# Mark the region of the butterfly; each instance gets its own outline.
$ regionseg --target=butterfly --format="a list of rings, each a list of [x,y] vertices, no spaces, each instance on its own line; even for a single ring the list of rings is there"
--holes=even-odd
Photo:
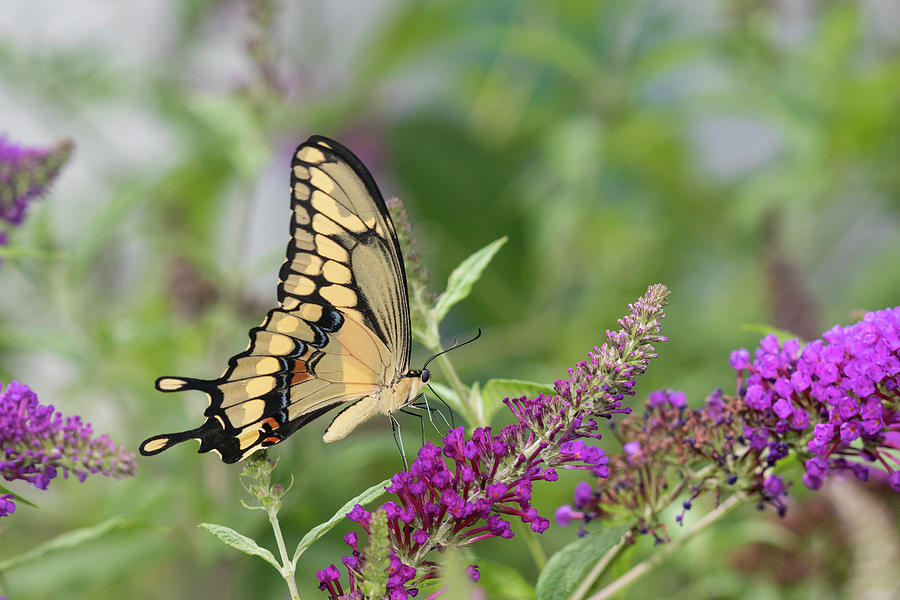
[[[326,443],[342,439],[362,423],[379,413],[390,415],[413,403],[430,377],[428,369],[410,370],[411,325],[405,269],[395,229],[376,183],[362,162],[341,143],[314,135],[296,149],[291,164],[291,235],[277,288],[278,306],[269,311],[259,327],[251,329],[248,349],[232,357],[221,377],[213,380],[163,376],[156,381],[156,389],[163,392],[198,390],[207,393],[206,421],[195,429],[153,436],[140,444],[141,455],[152,456],[190,439],[200,440],[199,452],[217,452],[225,463],[236,463],[256,451],[280,443],[304,425],[340,405],[349,405],[336,415],[322,438]]]

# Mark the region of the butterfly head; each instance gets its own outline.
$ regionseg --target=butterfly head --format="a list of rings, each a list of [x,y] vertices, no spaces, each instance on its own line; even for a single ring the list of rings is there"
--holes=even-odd
[[[421,370],[411,370],[407,372],[406,377],[420,379],[422,385],[427,384],[430,380],[430,371],[426,368]]]

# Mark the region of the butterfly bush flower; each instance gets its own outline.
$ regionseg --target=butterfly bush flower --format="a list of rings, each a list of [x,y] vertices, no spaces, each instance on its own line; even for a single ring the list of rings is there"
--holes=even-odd
[[[26,385],[13,381],[0,394],[0,474],[6,481],[25,480],[40,489],[47,489],[49,482],[60,474],[67,478],[71,472],[80,482],[93,472],[117,478],[134,474],[136,466],[135,455],[115,446],[107,435],[92,437],[92,427],[77,416],[65,417],[51,405],[41,405],[35,393]],[[12,513],[15,508],[11,495],[0,496],[0,517]]]
[[[847,327],[837,326],[804,345],[794,339],[780,344],[773,334],[763,339],[751,362],[747,351],[742,349],[732,353],[731,364],[738,372],[739,394],[748,406],[744,433],[766,452],[772,466],[793,451],[805,462],[804,484],[811,489],[819,489],[827,475],[836,471],[850,472],[865,481],[873,469],[883,471],[894,491],[900,491],[900,477],[897,436],[900,428],[900,306],[866,314],[860,322]]]
[[[900,471],[897,467],[900,442],[900,307],[867,314],[859,323],[846,327],[837,326],[805,345],[793,339],[781,344],[773,334],[763,339],[752,357],[745,348],[731,353],[730,364],[737,372],[737,396],[725,396],[717,389],[700,409],[688,409],[684,394],[670,390],[650,393],[642,415],[630,415],[613,429],[623,443],[623,452],[610,457],[611,476],[593,486],[582,481],[576,489],[574,503],[557,509],[557,522],[563,526],[576,519],[634,518],[639,532],[652,534],[659,542],[668,540],[660,513],[684,494],[683,509],[688,510],[699,495],[711,491],[719,499],[724,494],[740,492],[757,498],[760,508],[770,504],[783,516],[788,485],[772,471],[779,462],[793,455],[805,465],[804,484],[817,490],[830,473],[847,470],[864,481],[873,470],[880,471],[894,489],[900,492]],[[685,512],[675,518],[680,524]]]
[[[665,341],[659,330],[668,289],[661,285],[653,285],[636,303],[629,305],[629,315],[619,320],[620,330],[607,333],[608,342],[590,352],[588,358],[569,371],[569,378],[555,382],[555,394],[504,400],[517,422],[496,432],[489,427],[476,428],[470,439],[461,427],[450,431],[439,446],[429,443],[422,447],[408,470],[395,474],[387,490],[394,496],[380,507],[386,511],[390,533],[391,557],[387,594],[391,599],[416,596],[419,585],[438,576],[437,564],[429,559],[431,551],[445,547],[470,545],[486,538],[513,538],[512,521],[520,521],[539,533],[546,530],[550,522],[532,506],[532,484],[541,481],[557,481],[559,469],[585,469],[600,477],[609,476],[608,459],[602,450],[588,442],[600,438],[598,421],[629,410],[621,405],[625,396],[633,395],[634,378],[646,371],[650,359],[656,356],[653,344]],[[348,586],[341,585],[339,570],[333,565],[317,573],[322,588],[332,598],[361,598],[359,583],[366,557],[358,548],[356,534],[348,535],[347,542],[353,552],[342,560],[348,571]],[[347,516],[368,532],[372,514],[358,505]]]
[[[741,399],[725,397],[718,389],[707,398],[704,407],[690,410],[684,393],[669,389],[652,392],[644,404],[644,412],[631,415],[614,425],[614,433],[623,443],[623,452],[611,455],[609,464],[610,476],[593,484],[580,481],[575,491],[573,504],[560,507],[556,514],[557,524],[564,526],[577,519],[585,524],[594,519],[632,519],[637,532],[651,535],[660,543],[668,540],[666,525],[662,521],[663,512],[677,499],[686,496],[682,503],[683,511],[675,519],[680,523],[696,498],[709,491],[720,497],[724,493],[740,491],[757,497],[761,506],[771,504],[780,512],[784,511],[785,490],[779,479],[767,474],[771,465],[759,457],[758,450],[747,445],[741,436],[743,413]],[[582,525],[579,535],[587,533]]]
[[[13,226],[18,225],[22,222],[29,203],[46,191],[70,156],[73,148],[73,143],[69,140],[64,140],[48,148],[29,148],[18,145],[0,136],[0,218]]]

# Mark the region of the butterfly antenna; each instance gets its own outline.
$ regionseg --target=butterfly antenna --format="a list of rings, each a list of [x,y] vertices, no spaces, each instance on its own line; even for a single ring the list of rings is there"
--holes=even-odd
[[[452,409],[449,405],[434,389],[430,384],[426,384],[432,392],[440,401],[447,409],[450,415],[450,423],[447,423],[447,419],[438,411],[444,421],[448,426],[449,430],[455,428],[455,423]]]
[[[464,342],[460,343],[456,340],[454,340],[454,344],[449,348],[435,354],[426,361],[423,367],[423,370],[426,369],[429,363],[439,356],[475,341],[481,336],[482,330],[478,328],[477,333],[474,337]]]

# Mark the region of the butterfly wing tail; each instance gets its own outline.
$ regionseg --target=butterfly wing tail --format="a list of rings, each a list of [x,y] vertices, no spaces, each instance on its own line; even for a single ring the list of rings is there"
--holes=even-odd
[[[144,440],[139,447],[140,453],[145,456],[152,456],[160,453],[178,444],[192,439],[200,442],[198,453],[214,451],[221,455],[223,461],[227,463],[233,463],[242,459],[246,454],[241,451],[235,438],[226,434],[221,420],[210,416],[200,427],[179,432],[156,435]],[[210,394],[218,391],[212,381],[192,378],[168,377],[160,377],[155,383],[156,390],[167,393],[191,390],[199,390]]]
[[[194,439],[200,441],[199,453],[204,453],[213,450],[220,454],[223,461],[230,464],[241,460],[246,454],[240,450],[234,437],[226,436],[218,420],[210,418],[198,428],[179,432],[162,434],[151,437],[142,442],[139,448],[140,453],[145,456],[152,456],[160,453],[180,443]]]
[[[156,379],[155,386],[158,391],[169,393],[189,390],[198,390],[208,392],[213,382],[206,380],[191,378],[172,377],[167,376]]]

